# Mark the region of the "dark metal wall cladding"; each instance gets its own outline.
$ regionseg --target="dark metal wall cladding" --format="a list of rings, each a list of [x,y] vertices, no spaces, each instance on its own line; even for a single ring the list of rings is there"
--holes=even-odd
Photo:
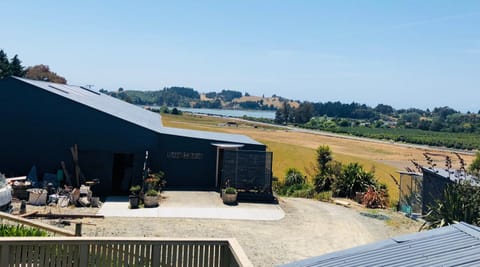
[[[26,175],[32,166],[36,164],[39,176],[45,172],[54,172],[61,168],[60,161],[65,161],[68,169],[72,172],[72,158],[69,147],[77,143],[79,148],[79,162],[83,173],[89,178],[96,178],[102,180],[96,189],[103,195],[111,194],[112,186],[112,178],[113,158],[115,153],[124,153],[133,154],[133,179],[141,179],[145,150],[149,151],[149,166],[154,172],[161,170],[166,173],[167,187],[199,189],[211,189],[215,186],[216,164],[216,148],[211,145],[216,139],[203,139],[159,133],[53,93],[15,79],[5,79],[0,81],[0,171],[10,176]],[[166,157],[169,152],[202,153],[202,159],[174,159]],[[243,149],[265,150],[265,145],[246,144]]]
[[[231,150],[225,150],[223,156],[223,164],[221,172],[222,182],[223,186],[228,180],[231,186],[241,189],[248,189],[246,190],[254,189],[267,192],[271,192],[272,174],[271,170],[272,166],[272,153],[263,151]]]
[[[447,185],[454,183],[450,179],[441,176],[427,171],[423,171],[422,194],[422,213],[427,214],[431,206],[433,206],[437,200],[442,200],[444,197],[444,191]]]
[[[79,148],[79,161],[84,175],[95,174],[94,178],[102,179],[98,189],[108,194],[111,188],[111,178],[113,153],[132,153],[136,155],[134,160],[137,167],[142,166],[144,151],[158,146],[158,136],[153,132],[141,128],[122,120],[97,111],[93,109],[23,83],[8,80],[1,83],[0,102],[3,106],[0,110],[0,121],[2,126],[0,132],[0,170],[10,176],[23,175],[27,174],[32,165],[36,165],[39,176],[46,172],[54,172],[61,168],[60,161],[65,161],[68,169],[72,171],[72,158],[69,147],[76,143]],[[141,175],[141,169],[137,168],[135,175]],[[90,167],[92,163],[96,163],[94,171]],[[87,159],[85,152],[89,155]]]

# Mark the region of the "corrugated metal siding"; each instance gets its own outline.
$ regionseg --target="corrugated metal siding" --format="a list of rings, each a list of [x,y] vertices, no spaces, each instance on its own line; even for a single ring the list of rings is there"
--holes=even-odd
[[[338,252],[327,254],[322,256],[284,265],[289,267],[298,266],[389,266],[480,266],[480,242],[479,238],[480,234],[479,228],[464,223],[461,223],[434,230],[411,235],[406,239],[402,237]]]

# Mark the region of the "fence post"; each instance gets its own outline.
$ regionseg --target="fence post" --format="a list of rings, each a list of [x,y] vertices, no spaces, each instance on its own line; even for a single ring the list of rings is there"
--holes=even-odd
[[[82,236],[82,223],[75,223],[75,236],[79,236],[78,237]]]
[[[223,267],[227,267],[231,266],[232,257],[231,256],[231,252],[228,243],[226,244],[222,244],[221,248],[220,257],[220,266]]]
[[[85,242],[81,242],[79,246],[79,266],[89,266],[89,252],[88,254],[89,243]]]
[[[151,259],[151,266],[153,267],[160,266],[160,248],[161,248],[160,244],[156,243],[155,242],[152,246]]]
[[[0,246],[0,266],[8,266],[9,264],[9,260],[10,252],[9,254],[10,250],[9,252],[10,245],[5,243]]]

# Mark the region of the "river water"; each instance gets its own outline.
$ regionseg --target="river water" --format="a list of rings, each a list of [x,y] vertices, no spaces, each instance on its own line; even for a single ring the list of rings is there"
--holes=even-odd
[[[195,108],[188,108],[178,107],[176,108],[182,111],[194,113],[199,114],[204,114],[221,116],[228,117],[241,117],[245,116],[257,118],[275,119],[275,111],[271,111],[249,110],[240,110],[218,109]]]

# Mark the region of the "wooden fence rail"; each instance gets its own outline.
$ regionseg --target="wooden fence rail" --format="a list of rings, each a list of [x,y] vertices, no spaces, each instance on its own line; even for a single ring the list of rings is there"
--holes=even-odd
[[[233,267],[252,266],[250,262],[235,239],[209,239],[205,240],[195,239],[126,238],[103,238],[81,237],[74,238],[66,237],[61,238],[57,237],[52,238],[48,237],[40,238],[23,237],[19,238],[0,238],[0,267],[31,266],[39,267],[46,266],[152,266],[170,266],[183,267],[198,266]]]

